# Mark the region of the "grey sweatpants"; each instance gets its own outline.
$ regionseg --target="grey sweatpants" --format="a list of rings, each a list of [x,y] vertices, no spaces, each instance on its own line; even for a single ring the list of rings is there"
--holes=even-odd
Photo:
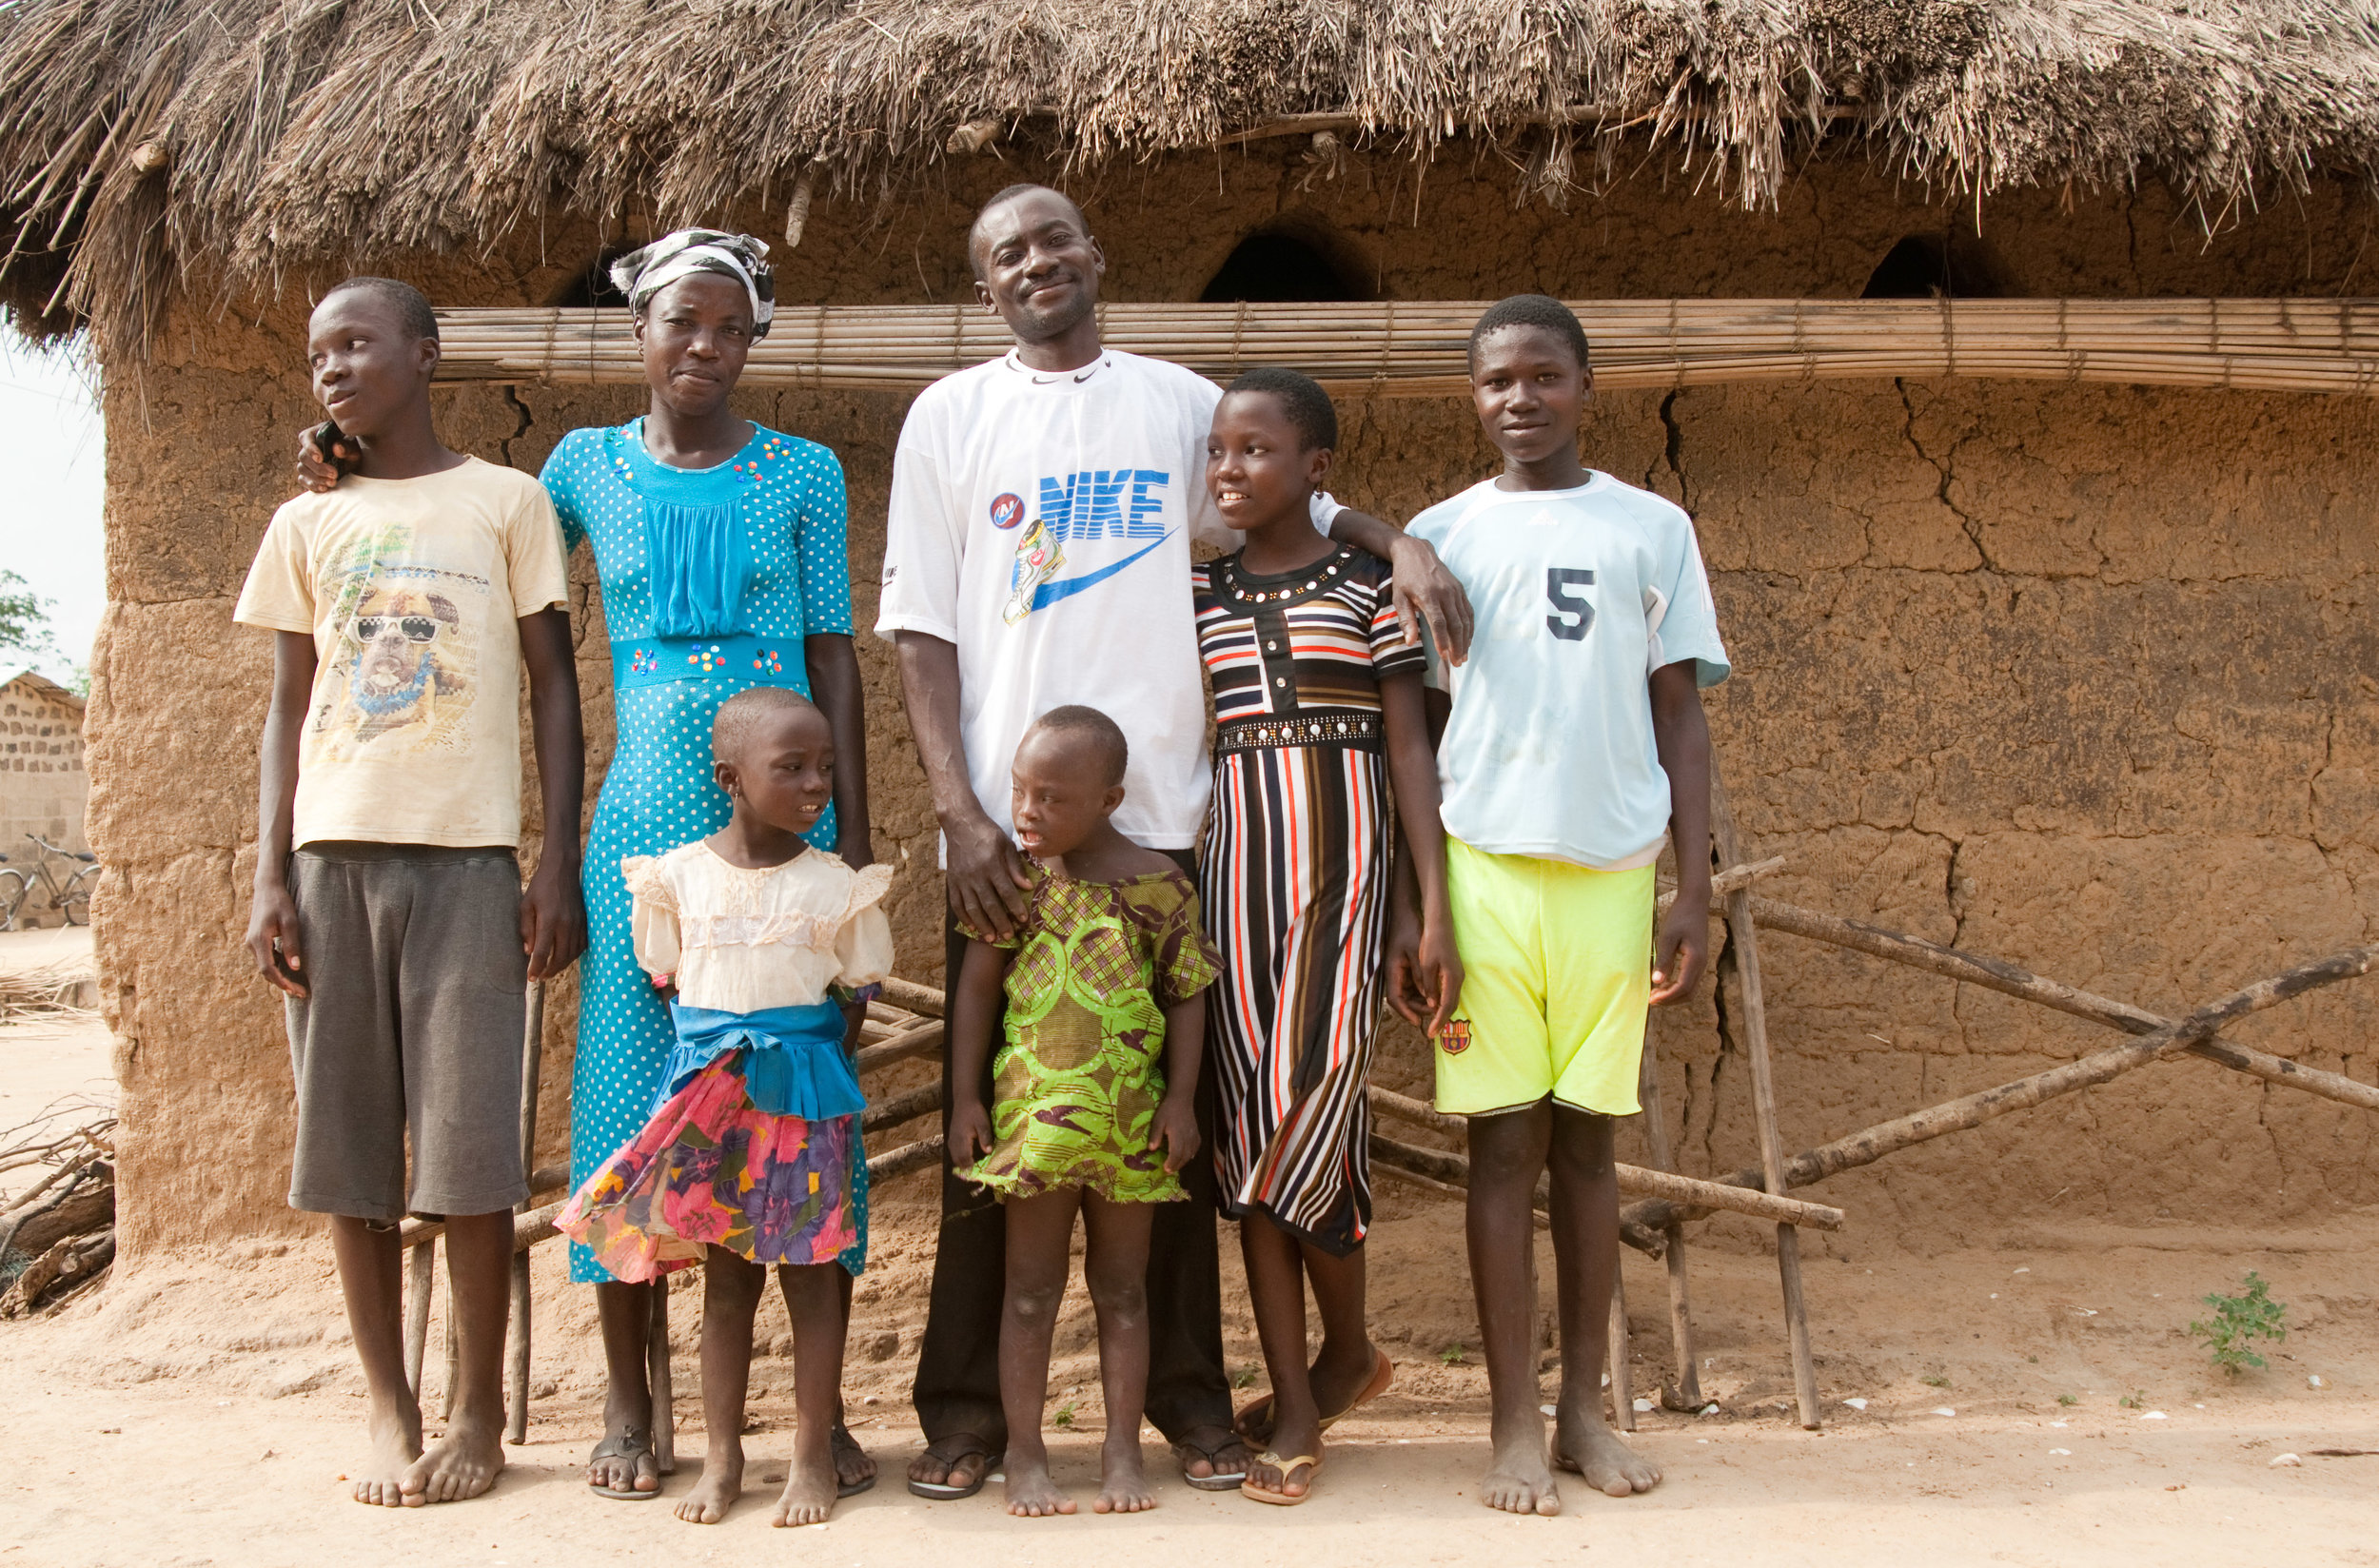
[[[285,1005],[298,1100],[298,1126],[289,1202],[294,1208],[387,1223],[406,1215],[478,1215],[506,1210],[528,1196],[518,1140],[527,966],[519,932],[521,882],[511,849],[318,841],[293,854],[290,873],[308,997]],[[404,1147],[410,1128],[413,1176],[407,1188]]]

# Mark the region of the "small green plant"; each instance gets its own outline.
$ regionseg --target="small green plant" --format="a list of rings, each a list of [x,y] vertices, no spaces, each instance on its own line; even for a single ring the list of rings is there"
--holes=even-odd
[[[1052,1424],[1058,1428],[1070,1428],[1073,1422],[1075,1408],[1074,1401],[1069,1401],[1055,1411],[1052,1418]]]
[[[1929,1375],[1919,1379],[1924,1384],[1937,1388],[1945,1388],[1949,1386],[1950,1380],[1944,1375]]]
[[[2252,1340],[2267,1339],[2276,1343],[2286,1339],[2285,1304],[2271,1300],[2268,1284],[2252,1269],[2245,1277],[2243,1294],[2234,1297],[2212,1292],[2201,1299],[2213,1311],[2211,1320],[2191,1322],[2188,1331],[2207,1345],[2213,1365],[2233,1377],[2246,1367],[2264,1368],[2269,1362],[2247,1346]]]
[[[1452,1343],[1444,1347],[1439,1354],[1440,1362],[1450,1366],[1462,1363],[1465,1354],[1465,1347],[1459,1343]]]
[[[2026,1359],[2029,1363],[2037,1364],[2039,1358],[2035,1355],[2029,1355]]]
[[[2118,1405],[2123,1408],[2133,1409],[2142,1407],[2148,1403],[2148,1397],[2144,1390],[2131,1393],[2118,1399]]]
[[[1236,1389],[1245,1389],[1252,1385],[1259,1372],[1255,1364],[1251,1363],[1241,1369],[1232,1379],[1232,1386]]]
[[[2057,1403],[2061,1406],[2071,1407],[2079,1404],[2076,1397],[2070,1394],[2059,1394],[2056,1398]]]

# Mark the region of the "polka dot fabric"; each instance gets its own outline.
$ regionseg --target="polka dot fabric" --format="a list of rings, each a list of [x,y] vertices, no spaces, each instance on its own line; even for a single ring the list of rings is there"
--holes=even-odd
[[[658,855],[717,831],[730,816],[729,801],[711,779],[710,728],[719,704],[738,690],[764,683],[808,693],[805,660],[788,656],[777,669],[710,674],[668,684],[615,689],[617,743],[601,791],[584,866],[590,948],[581,965],[580,1025],[572,1091],[572,1186],[578,1187],[638,1132],[651,1111],[674,1036],[668,1009],[636,964],[630,943],[630,899],[619,868],[623,855]],[[541,474],[573,550],[582,539],[594,547],[609,637],[617,643],[653,637],[653,583],[646,549],[645,503],[735,507],[735,525],[747,529],[754,567],[730,631],[785,643],[794,655],[806,636],[851,633],[845,483],[838,461],[826,446],[756,426],[750,442],[726,464],[698,472],[667,467],[645,451],[640,419],[618,428],[574,430],[556,447]],[[580,1284],[612,1280],[585,1246],[572,1244],[569,1277]],[[836,831],[831,809],[807,837],[831,853]]]

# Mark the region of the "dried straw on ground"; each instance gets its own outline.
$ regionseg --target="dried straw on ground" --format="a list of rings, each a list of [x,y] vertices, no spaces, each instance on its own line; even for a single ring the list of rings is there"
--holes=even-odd
[[[2368,174],[2379,166],[2379,21],[2367,4],[2289,0],[2159,6],[2122,0],[1718,0],[1712,4],[1489,0],[1141,0],[1122,5],[972,0],[19,0],[0,14],[0,222],[14,233],[0,284],[21,323],[51,306],[113,329],[149,321],[168,279],[236,288],[300,267],[484,245],[563,211],[624,225],[693,219],[757,195],[777,212],[813,190],[878,194],[1004,141],[1074,167],[1290,132],[1425,155],[1455,136],[1474,136],[1515,168],[1522,191],[1562,195],[1655,160],[1753,206],[1769,201],[1824,131],[1897,174],[1963,192],[2165,177],[2212,219],[2326,166]]]
[[[88,962],[72,962],[0,975],[0,1023],[32,1020],[54,1020],[88,1017],[95,1010],[83,1004],[88,992],[91,970]]]

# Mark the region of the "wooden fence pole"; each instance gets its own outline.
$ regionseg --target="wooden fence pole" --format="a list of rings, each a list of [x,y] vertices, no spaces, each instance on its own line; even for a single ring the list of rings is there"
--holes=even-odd
[[[460,1378],[460,1340],[455,1294],[451,1274],[452,1267],[451,1245],[449,1241],[446,1260],[450,1277],[445,1298],[444,1327],[444,1348],[445,1381],[442,1398],[442,1419],[451,1420],[458,1397]]]
[[[1682,1223],[1672,1222],[1665,1228],[1664,1265],[1667,1279],[1673,1348],[1677,1366],[1675,1403],[1686,1409],[1698,1408],[1701,1403],[1698,1362],[1691,1316]],[[1648,1153],[1655,1169],[1676,1172],[1676,1162],[1661,1101],[1657,1055],[1648,1029],[1640,1078],[1640,1102],[1642,1107]]]
[[[1742,1005],[1745,1041],[1750,1063],[1762,1167],[1772,1192],[1782,1191],[1784,1151],[1779,1131],[1756,929],[1750,908],[1750,892],[1746,887],[1727,894],[1724,916],[1735,959]],[[1777,1228],[1778,1261],[1799,1421],[1804,1429],[1816,1430],[1822,1422],[1803,1294],[1798,1231],[1791,1224],[1779,1223]],[[1710,764],[1712,833],[1720,865],[1733,866],[1743,862],[1735,824],[1715,752]]]
[[[529,1248],[516,1248],[511,1264],[509,1380],[511,1384],[506,1438],[513,1444],[526,1443],[532,1345],[531,1254]],[[529,986],[525,1016],[519,1132],[521,1165],[524,1176],[535,1168],[536,1140],[541,1075],[541,1038],[544,1017],[545,983],[538,980]],[[515,1214],[526,1213],[534,1194],[515,1205]]]
[[[648,1384],[652,1405],[653,1444],[659,1475],[670,1476],[676,1472],[674,1393],[669,1327],[669,1294],[667,1277],[653,1280],[647,1347]]]
[[[1622,1271],[1615,1266],[1609,1311],[1607,1362],[1614,1427],[1621,1431],[1633,1432],[1637,1429],[1635,1415],[1630,1366],[1630,1340]]]
[[[435,1237],[411,1245],[407,1250],[407,1298],[403,1345],[405,1378],[418,1404],[422,1392],[426,1338],[431,1308],[436,1249]]]

